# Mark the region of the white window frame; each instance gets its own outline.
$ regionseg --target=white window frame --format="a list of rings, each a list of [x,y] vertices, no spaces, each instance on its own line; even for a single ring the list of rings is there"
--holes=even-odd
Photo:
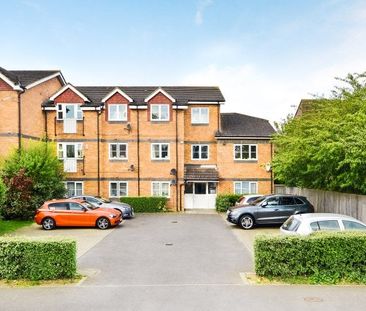
[[[80,181],[65,181],[63,182],[67,191],[68,191],[67,184],[68,183],[74,183],[74,193],[76,194],[71,197],[76,196],[80,196],[84,194],[84,182]],[[76,184],[81,184],[81,194],[76,193]],[[67,194],[68,196],[68,193]]]
[[[257,194],[258,192],[258,182],[254,181],[234,181],[233,185],[234,189],[233,193],[236,194]],[[244,192],[243,191],[243,183],[248,183],[248,187],[249,191],[248,193]],[[236,184],[240,184],[240,189],[241,189],[240,193],[236,192]],[[252,192],[251,189],[252,185],[255,185],[255,192]]]
[[[169,121],[170,119],[170,109],[169,104],[150,104],[150,120],[153,122]],[[166,118],[162,118],[162,114],[161,110],[163,106],[166,106],[168,108],[167,111],[167,116]],[[153,107],[158,107],[158,119],[153,119]]]
[[[157,197],[155,196],[161,197],[165,197],[170,198],[170,182],[166,181],[152,181],[151,184],[151,195]],[[166,196],[162,194],[162,186],[163,184],[167,184],[168,188],[168,195]],[[159,191],[159,195],[155,195],[154,192],[154,184],[157,184],[159,188],[158,193]]]
[[[168,143],[151,143],[151,159],[154,160],[170,160],[170,144]],[[166,158],[162,158],[162,145],[167,145],[168,147],[168,151],[167,149],[168,154]],[[157,145],[159,146],[159,157],[155,157],[154,146]]]
[[[109,160],[127,160],[128,158],[128,144],[126,143],[109,143]],[[126,146],[126,155],[125,157],[121,157],[119,156],[120,152],[120,149],[122,145]],[[116,145],[117,147],[117,157],[112,157],[112,145]]]
[[[205,160],[203,161],[209,160],[209,157],[210,149],[208,144],[194,144],[192,145],[191,146],[191,159],[196,161],[197,160]],[[193,147],[198,146],[199,148],[199,158],[195,158],[193,157],[194,153]],[[203,146],[207,147],[207,158],[202,158],[202,147],[205,147]]]
[[[76,143],[62,142],[58,142],[57,145],[57,157],[60,159],[82,159],[83,157],[83,143]],[[73,145],[75,149],[75,157],[67,157],[67,146],[69,145]],[[59,155],[61,154],[62,156]]]
[[[110,181],[109,184],[109,197],[114,198],[127,197],[128,195],[128,182],[126,181]],[[113,196],[111,190],[112,190],[111,187],[112,184],[117,184],[117,194],[120,194],[120,188],[121,184],[126,184],[126,195],[121,196],[117,195],[118,196]]]
[[[233,156],[234,160],[239,161],[247,161],[258,160],[258,145],[256,144],[234,144],[233,149]],[[242,153],[243,146],[249,146],[249,158],[246,159],[242,158]],[[254,145],[256,148],[256,154],[255,158],[252,158],[251,155],[251,149]],[[239,146],[240,148],[240,158],[236,158],[236,151],[235,153],[236,146]]]
[[[128,117],[128,105],[126,104],[108,104],[108,121],[127,121]],[[111,107],[115,107],[117,108],[117,118],[112,118],[111,115]],[[122,107],[124,108],[124,112],[123,109],[121,112]],[[118,117],[120,115],[121,113],[121,117]]]
[[[81,108],[81,104],[75,103],[59,103],[61,104],[57,104],[57,111],[56,116],[57,114],[57,120],[65,120],[66,118],[66,110],[67,106],[73,105],[76,106],[74,112],[74,117],[69,119],[83,120],[83,112]],[[80,115],[78,118],[78,113],[80,113]],[[60,115],[61,113],[61,117]]]
[[[193,107],[195,108],[191,108],[191,124],[209,124],[209,108],[207,107]],[[203,117],[202,110],[207,110],[207,120],[203,120]],[[195,118],[192,116],[196,113],[198,114],[198,117],[196,121]]]

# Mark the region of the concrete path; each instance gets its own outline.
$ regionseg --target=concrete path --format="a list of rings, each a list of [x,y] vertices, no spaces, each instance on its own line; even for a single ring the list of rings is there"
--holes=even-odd
[[[241,310],[322,311],[365,310],[366,302],[365,287],[279,286],[258,286],[245,284],[240,277],[240,272],[254,270],[250,253],[242,243],[232,233],[232,227],[227,225],[220,215],[207,215],[161,214],[159,215],[141,215],[112,231],[99,243],[82,256],[79,261],[80,268],[85,270],[90,269],[97,272],[78,286],[69,287],[5,288],[0,289],[0,309],[5,311],[28,310],[78,310],[119,310],[188,311],[193,310],[202,311]]]

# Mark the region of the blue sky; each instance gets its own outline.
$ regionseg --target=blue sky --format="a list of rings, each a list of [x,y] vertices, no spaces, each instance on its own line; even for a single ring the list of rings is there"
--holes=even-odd
[[[301,98],[309,98],[311,94],[327,94],[335,83],[334,76],[344,76],[349,72],[362,72],[366,70],[366,1],[348,0],[305,0],[239,1],[235,0],[157,1],[103,1],[69,0],[57,1],[35,0],[0,0],[2,36],[0,54],[0,66],[9,69],[61,69],[66,79],[75,85],[219,85],[227,101],[222,111],[234,111],[278,121],[294,110]]]

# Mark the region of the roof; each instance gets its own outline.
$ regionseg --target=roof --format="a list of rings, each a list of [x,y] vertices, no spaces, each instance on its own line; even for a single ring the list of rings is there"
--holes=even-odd
[[[10,80],[15,84],[19,84],[24,87],[26,87],[44,79],[50,78],[53,76],[59,76],[62,81],[65,85],[65,81],[62,75],[60,70],[7,70],[1,67],[0,68],[0,73],[2,74]]]
[[[252,138],[256,137],[263,138],[269,138],[276,132],[268,120],[264,119],[237,113],[221,113],[221,128],[220,132],[216,134],[216,138],[225,137],[247,137]]]
[[[355,218],[351,216],[347,215],[332,213],[305,213],[303,214],[293,215],[298,218],[309,219],[313,219],[311,220],[318,219],[344,219],[355,220]]]
[[[185,104],[189,101],[212,102],[224,102],[225,100],[219,88],[217,87],[206,87],[184,86],[162,86],[164,87],[156,86],[76,86],[77,89],[95,103],[100,103],[104,97],[117,88],[122,91],[130,97],[138,104],[143,104],[145,99],[155,91],[160,88],[172,96],[178,104]]]
[[[198,181],[196,180],[209,181],[217,181],[219,178],[218,172],[216,167],[213,167],[205,165],[185,165],[184,174],[184,179],[187,180]]]
[[[301,99],[301,100],[296,111],[295,116],[296,117],[298,117],[302,115],[308,111],[311,110],[312,104],[318,100],[316,99]]]

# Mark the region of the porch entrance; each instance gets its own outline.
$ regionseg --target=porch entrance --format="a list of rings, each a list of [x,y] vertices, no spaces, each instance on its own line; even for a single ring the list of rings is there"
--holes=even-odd
[[[184,201],[184,205],[185,209],[215,209],[217,182],[188,182],[185,184]]]

